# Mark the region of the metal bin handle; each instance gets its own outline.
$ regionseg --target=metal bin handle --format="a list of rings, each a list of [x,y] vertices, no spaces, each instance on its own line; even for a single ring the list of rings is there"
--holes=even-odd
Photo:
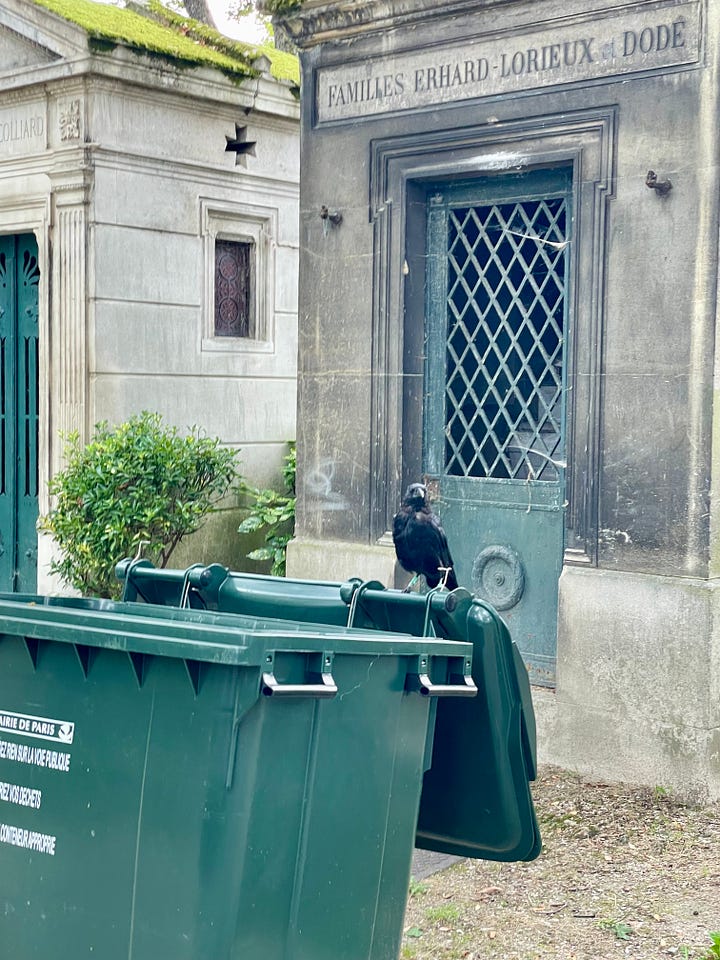
[[[473,697],[478,694],[478,689],[471,676],[467,675],[456,675],[459,683],[443,684],[434,684],[428,674],[408,674],[406,685],[406,689],[414,692],[418,692],[423,696]]]
[[[320,673],[320,683],[292,684],[281,684],[272,672],[264,672],[262,676],[261,693],[267,697],[330,699],[334,698],[339,690],[331,673]]]

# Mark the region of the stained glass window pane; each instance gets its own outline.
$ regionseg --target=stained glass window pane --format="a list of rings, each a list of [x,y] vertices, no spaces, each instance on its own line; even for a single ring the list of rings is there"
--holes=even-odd
[[[255,247],[251,241],[234,241],[217,239],[215,245],[215,306],[214,331],[216,337],[242,337],[251,338],[255,336],[255,298],[254,285]]]

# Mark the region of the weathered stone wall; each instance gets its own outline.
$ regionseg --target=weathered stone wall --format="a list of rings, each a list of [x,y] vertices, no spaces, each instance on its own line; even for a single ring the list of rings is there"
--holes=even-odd
[[[160,98],[112,84],[95,84],[89,96],[89,136],[100,145],[93,153],[94,188],[90,230],[90,251],[94,279],[90,304],[95,348],[91,363],[91,420],[124,418],[141,407],[158,411],[181,428],[198,423],[207,431],[242,449],[243,468],[254,483],[276,481],[286,442],[294,437],[295,411],[297,246],[297,128],[293,120],[250,113],[247,117],[233,105],[214,104],[199,112],[197,102],[167,94]],[[214,282],[213,236],[227,226],[239,233],[260,223],[265,271],[257,280],[267,317],[266,339],[242,341],[213,337],[213,319],[208,313],[209,289]],[[246,166],[234,166],[234,154],[223,152],[227,136],[232,138],[241,119],[256,147]]]
[[[40,273],[40,449],[39,454],[40,512],[48,510],[47,480],[62,462],[61,433],[76,431],[85,439],[99,419],[118,422],[142,410],[157,411],[181,429],[196,425],[240,450],[241,468],[250,482],[259,485],[280,484],[282,459],[295,433],[296,395],[298,232],[298,104],[287,83],[275,81],[259,61],[259,75],[238,83],[209,68],[180,68],[166,58],[140,56],[119,44],[106,53],[90,54],[86,31],[22,0],[2,0],[0,10],[0,233],[34,233],[38,241]],[[258,337],[245,340],[213,336],[214,239],[252,239],[257,250]],[[236,534],[237,512],[217,517],[201,543],[188,545],[185,558],[241,563],[247,547]],[[57,588],[47,576],[51,545],[40,537],[39,589]],[[236,140],[255,144],[251,151],[236,153],[225,146]]]
[[[301,481],[297,540],[291,551],[291,569],[299,575],[329,575],[339,557],[344,574],[354,555],[375,556],[374,575],[390,582],[392,554],[385,536],[404,483],[422,468],[424,250],[417,184],[570,163],[575,171],[573,230],[573,339],[570,358],[565,570],[560,579],[557,690],[538,694],[542,756],[599,774],[720,794],[717,691],[720,636],[714,617],[714,505],[713,384],[717,314],[719,176],[718,121],[720,10],[716,1],[620,6],[612,1],[590,13],[583,3],[383,1],[342,6],[309,0],[283,26],[301,48],[304,82],[301,204],[299,466]],[[645,185],[650,169],[673,186],[666,195]],[[322,206],[342,213],[340,224],[320,219]],[[322,557],[316,545],[327,538],[336,542]]]

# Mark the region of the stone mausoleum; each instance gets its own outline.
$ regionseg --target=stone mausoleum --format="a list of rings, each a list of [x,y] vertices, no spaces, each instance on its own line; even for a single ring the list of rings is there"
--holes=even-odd
[[[275,5],[277,30],[299,50],[302,70],[301,219],[298,450],[300,484],[297,533],[288,558],[292,575],[333,578],[355,575],[400,583],[388,530],[406,484],[424,477],[450,540],[460,582],[499,607],[524,655],[534,684],[542,759],[601,776],[720,796],[720,575],[718,422],[715,397],[720,177],[720,2],[716,0],[605,0],[592,6],[580,0],[306,0]]]
[[[287,441],[294,438],[296,401],[298,216],[298,67],[294,56],[234,43],[153,3],[133,9],[81,0],[0,0],[0,539],[0,590],[48,590],[49,543],[34,530],[37,516],[48,509],[47,481],[62,460],[62,434],[76,431],[84,440],[100,419],[117,423],[142,410],[157,411],[182,430],[194,425],[240,449],[241,467],[248,479],[261,486],[278,478]],[[237,563],[244,551],[236,531],[238,520],[232,503],[209,524],[205,542],[193,541],[192,558]]]

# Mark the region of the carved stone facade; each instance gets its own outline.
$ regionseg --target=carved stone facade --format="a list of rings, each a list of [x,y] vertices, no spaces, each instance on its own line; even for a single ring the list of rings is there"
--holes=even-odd
[[[490,598],[498,597],[535,681],[542,756],[593,774],[720,795],[720,634],[716,616],[718,575],[715,350],[718,310],[720,11],[717,0],[585,4],[552,0],[383,0],[307,1],[276,25],[299,48],[303,67],[298,526],[288,565],[297,576],[361,576],[400,583],[388,530],[406,483],[425,475],[450,538],[460,583]]]
[[[81,99],[75,99],[62,104],[59,115],[60,140],[65,141],[77,140],[81,138],[81,116],[80,111],[81,103]]]
[[[143,410],[157,411],[182,430],[196,425],[242,450],[242,472],[258,486],[279,481],[282,458],[295,431],[297,322],[298,105],[289,82],[273,79],[264,60],[258,75],[238,84],[215,69],[178,67],[171,58],[147,57],[118,43],[103,53],[89,47],[86,31],[28,0],[0,0],[0,235],[34,236],[39,264],[37,459],[40,513],[49,509],[47,481],[62,462],[63,435],[73,432],[86,439],[98,420],[120,421]],[[261,289],[254,291],[254,337],[216,337],[211,321],[215,237],[249,238]],[[233,502],[189,549],[188,561],[202,557],[235,566],[243,557]],[[38,574],[39,590],[59,588],[47,575],[51,544],[40,538]],[[228,145],[244,129],[256,144],[240,166]]]

